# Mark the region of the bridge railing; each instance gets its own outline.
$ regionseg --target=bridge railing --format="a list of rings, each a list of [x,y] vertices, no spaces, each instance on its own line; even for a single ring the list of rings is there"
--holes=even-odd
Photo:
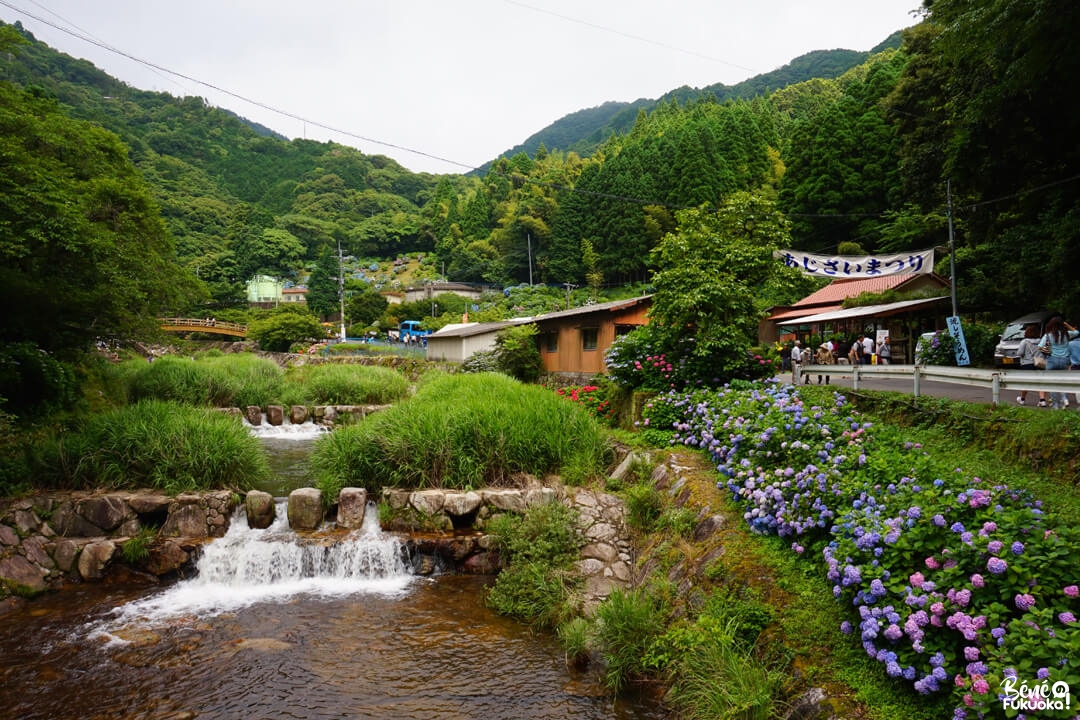
[[[795,381],[801,383],[802,374],[824,375],[852,377],[852,388],[858,391],[861,380],[873,378],[912,378],[913,396],[920,396],[920,382],[926,380],[977,387],[991,390],[993,404],[999,404],[1001,391],[1035,391],[1072,393],[1080,392],[1080,372],[1053,371],[1008,370],[912,365],[798,365],[795,370]]]
[[[164,317],[159,319],[160,324],[164,327],[191,328],[193,330],[218,331],[216,332],[231,331],[241,335],[246,335],[248,329],[246,325],[209,318],[202,319],[194,318]]]

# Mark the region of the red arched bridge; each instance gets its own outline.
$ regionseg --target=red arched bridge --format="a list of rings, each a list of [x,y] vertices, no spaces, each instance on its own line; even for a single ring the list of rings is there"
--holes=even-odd
[[[162,330],[169,332],[196,332],[216,334],[238,337],[246,337],[248,330],[247,326],[236,323],[221,321],[211,318],[200,319],[196,318],[185,318],[170,317],[166,318],[159,318]]]

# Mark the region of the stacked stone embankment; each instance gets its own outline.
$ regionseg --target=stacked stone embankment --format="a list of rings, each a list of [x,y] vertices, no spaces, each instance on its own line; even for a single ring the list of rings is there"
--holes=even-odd
[[[210,539],[224,536],[238,504],[243,502],[249,527],[269,528],[277,515],[277,500],[267,492],[251,491],[244,497],[228,491],[183,494],[173,497],[155,491],[134,492],[56,492],[0,502],[0,594],[27,597],[71,583],[118,579],[157,582],[160,577],[192,571],[200,549]],[[625,511],[621,499],[595,490],[543,486],[533,480],[526,489],[496,488],[472,491],[383,489],[380,497],[385,515],[378,527],[401,537],[419,574],[441,571],[486,574],[497,573],[503,564],[484,529],[492,519],[503,513],[523,513],[537,504],[560,501],[576,509],[584,542],[579,568],[587,580],[586,599],[590,604],[631,581],[632,549],[625,522]],[[301,488],[290,493],[286,507],[289,526],[309,542],[330,543],[345,541],[350,533],[365,527],[366,516],[374,507],[363,488],[343,488],[335,503],[326,504],[318,488]],[[126,544],[135,543],[139,552],[123,552]]]

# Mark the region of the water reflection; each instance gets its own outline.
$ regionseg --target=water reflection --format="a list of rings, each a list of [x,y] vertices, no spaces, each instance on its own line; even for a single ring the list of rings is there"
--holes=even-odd
[[[0,649],[0,716],[24,718],[356,718],[445,719],[468,718],[561,718],[655,720],[665,716],[653,702],[635,700],[612,703],[589,678],[569,675],[560,649],[554,639],[536,636],[519,624],[496,615],[483,606],[484,578],[444,576],[411,584],[406,597],[365,594],[343,597],[297,596],[285,603],[259,603],[209,618],[194,614],[173,617],[166,625],[126,627],[123,645],[89,640],[87,635],[121,603],[148,595],[148,589],[88,586],[44,597],[3,618]]]

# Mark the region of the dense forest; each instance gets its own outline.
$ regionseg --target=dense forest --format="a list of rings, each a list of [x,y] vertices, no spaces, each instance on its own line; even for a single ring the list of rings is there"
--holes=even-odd
[[[1043,0],[927,0],[921,21],[867,54],[828,50],[732,88],[675,89],[664,98],[628,108],[613,104],[571,116],[546,143],[496,159],[479,175],[415,175],[388,158],[331,143],[287,139],[195,98],[141,91],[40,43],[16,26],[0,26],[0,213],[3,297],[9,308],[43,307],[55,314],[51,331],[9,314],[0,333],[5,342],[27,341],[49,350],[96,337],[132,335],[135,318],[121,318],[121,308],[144,308],[143,327],[159,312],[197,312],[243,303],[244,281],[259,272],[299,281],[338,246],[358,264],[423,252],[433,277],[507,285],[528,282],[614,287],[651,281],[650,258],[665,237],[679,233],[679,211],[718,209],[736,193],[771,202],[791,223],[791,245],[813,251],[898,251],[946,246],[953,221],[961,312],[1000,319],[1042,306],[1080,314],[1080,284],[1076,280],[1080,150],[1070,91],[1077,61],[1067,44],[1080,28],[1080,7]],[[367,282],[358,271],[350,279],[350,293]],[[781,293],[761,303],[794,301]]]

